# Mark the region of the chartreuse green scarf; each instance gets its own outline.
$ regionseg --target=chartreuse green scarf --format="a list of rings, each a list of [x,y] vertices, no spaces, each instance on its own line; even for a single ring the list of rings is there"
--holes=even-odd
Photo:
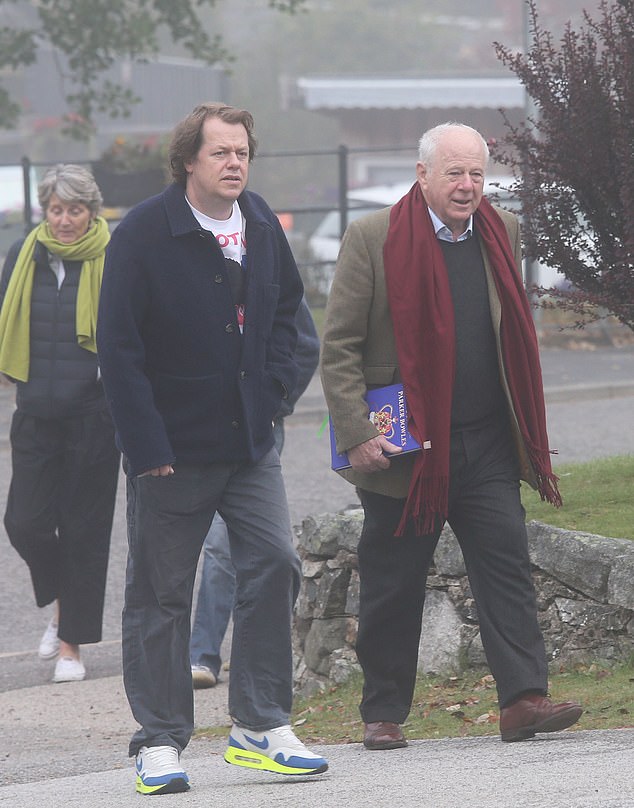
[[[53,238],[47,221],[40,223],[27,237],[20,251],[7,288],[0,314],[0,371],[14,379],[26,382],[29,374],[30,346],[30,313],[35,263],[34,258],[35,245],[39,241],[52,253],[63,260],[82,261],[76,304],[76,329],[78,344],[85,349],[96,353],[96,329],[97,311],[103,271],[105,249],[110,237],[107,221],[101,217],[96,217],[93,224],[81,238],[71,244],[65,244]]]

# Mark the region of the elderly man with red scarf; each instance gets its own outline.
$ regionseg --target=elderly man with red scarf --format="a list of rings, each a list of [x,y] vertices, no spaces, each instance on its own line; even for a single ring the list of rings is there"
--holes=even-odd
[[[359,547],[360,600],[357,654],[365,677],[360,712],[365,725],[364,745],[372,750],[407,746],[401,727],[410,712],[416,676],[426,579],[441,529],[448,521],[461,547],[478,611],[481,639],[499,694],[501,740],[517,741],[572,726],[583,712],[578,703],[553,704],[547,696],[547,665],[530,568],[524,512],[520,498],[520,480],[525,480],[556,506],[561,502],[550,460],[538,349],[528,301],[522,285],[519,222],[514,215],[492,206],[482,195],[489,148],[480,133],[464,124],[446,123],[427,131],[420,140],[416,183],[397,204],[351,222],[343,240],[327,307],[321,366],[322,380],[339,451],[347,453],[352,467],[340,473],[357,488],[365,516]],[[409,429],[424,449],[404,456],[367,420],[366,389],[403,382],[410,418]]]

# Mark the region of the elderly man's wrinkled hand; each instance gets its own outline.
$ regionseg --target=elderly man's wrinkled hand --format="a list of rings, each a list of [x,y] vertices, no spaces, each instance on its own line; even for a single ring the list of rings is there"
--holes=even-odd
[[[390,465],[389,455],[399,454],[403,450],[399,447],[395,446],[382,436],[377,437],[351,448],[347,453],[353,470],[365,473],[372,473],[383,470],[388,469]]]

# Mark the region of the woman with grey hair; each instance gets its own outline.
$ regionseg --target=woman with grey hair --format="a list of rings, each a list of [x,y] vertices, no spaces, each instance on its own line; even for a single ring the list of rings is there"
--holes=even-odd
[[[120,458],[100,379],[95,342],[96,318],[106,246],[110,238],[107,222],[99,214],[103,198],[89,169],[68,163],[47,170],[37,190],[45,219],[25,238],[10,247],[0,278],[0,371],[16,384],[16,407],[11,424],[12,476],[4,520],[10,542],[28,565],[38,607],[55,603],[53,615],[39,645],[41,659],[57,659],[53,682],[84,680],[86,670],[80,658],[80,645],[101,641],[104,594]]]

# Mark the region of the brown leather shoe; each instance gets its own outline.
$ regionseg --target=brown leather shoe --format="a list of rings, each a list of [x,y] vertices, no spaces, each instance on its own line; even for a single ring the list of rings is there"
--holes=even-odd
[[[390,722],[371,722],[365,724],[364,745],[368,750],[387,750],[406,747],[407,743],[400,726],[396,723]]]
[[[555,732],[569,727],[578,721],[583,711],[581,705],[575,702],[568,702],[553,704],[549,698],[536,694],[524,694],[509,706],[501,710],[500,721],[501,740],[507,742],[521,741],[532,737],[537,733]]]

